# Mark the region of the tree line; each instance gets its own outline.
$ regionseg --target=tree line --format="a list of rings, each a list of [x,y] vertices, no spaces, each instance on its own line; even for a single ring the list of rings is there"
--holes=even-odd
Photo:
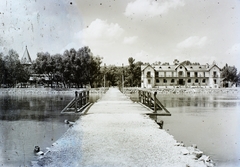
[[[92,87],[114,86],[125,87],[141,87],[141,65],[144,64],[140,61],[135,62],[135,60],[131,57],[128,58],[128,65],[117,66],[113,65],[102,65],[102,58],[98,56],[94,56],[89,47],[85,46],[76,50],[73,48],[69,50],[65,50],[63,54],[57,54],[51,55],[47,52],[41,52],[37,53],[37,57],[30,66],[25,65],[20,62],[18,53],[12,49],[5,55],[0,52],[0,87],[15,87],[20,84],[34,82],[35,86],[40,84],[55,87],[62,87],[66,88],[75,87],[79,88],[88,85]],[[221,76],[226,81],[240,85],[240,73],[237,74],[237,68],[234,66],[228,66],[227,64],[222,68]],[[34,81],[29,79],[33,74],[38,75],[44,74],[48,79],[36,77]],[[179,62],[176,58],[173,63],[178,64]],[[185,61],[184,64],[192,64],[188,61]]]
[[[102,66],[102,58],[98,56],[94,56],[91,51],[90,48],[85,46],[77,50],[73,48],[69,50],[65,50],[63,54],[57,54],[51,55],[47,52],[41,52],[37,53],[37,57],[30,66],[25,65],[20,62],[18,53],[12,49],[5,55],[2,53],[0,53],[0,79],[1,87],[14,87],[31,82],[32,82],[32,85],[36,86],[40,84],[49,86],[54,87],[65,87],[63,88],[77,87],[79,88],[88,85],[92,87],[115,86],[123,86],[122,83],[126,86],[140,86],[141,82],[141,68],[142,62],[137,62],[132,58],[128,58],[129,65],[118,67],[114,65]],[[49,79],[38,77],[36,77],[30,81],[29,78],[35,74],[35,76],[44,74]]]

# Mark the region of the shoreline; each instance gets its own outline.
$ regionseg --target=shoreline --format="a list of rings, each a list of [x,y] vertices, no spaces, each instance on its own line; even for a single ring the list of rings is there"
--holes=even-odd
[[[139,89],[140,90],[144,90],[152,92],[156,92],[159,94],[236,94],[236,95],[240,94],[240,88],[189,88],[146,88],[130,87],[126,87],[122,89],[124,94],[128,94],[137,93]],[[105,88],[102,87],[98,88],[49,88],[0,88],[0,95],[17,95],[21,94],[38,95],[46,95],[63,94],[61,95],[73,93],[73,96],[75,91],[88,90],[92,93],[104,93],[110,88]]]
[[[167,88],[136,88],[134,87],[128,88],[127,87],[123,89],[123,92],[127,94],[135,93],[139,90],[143,90],[152,92],[156,92],[159,94],[240,94],[240,89],[239,87],[235,88],[202,88],[198,87],[194,88],[173,88],[175,87]]]
[[[91,89],[83,88],[0,88],[0,96],[3,95],[72,95],[74,98],[75,94],[75,91],[89,90],[91,94],[92,93],[105,93],[107,89],[108,88],[95,88]]]

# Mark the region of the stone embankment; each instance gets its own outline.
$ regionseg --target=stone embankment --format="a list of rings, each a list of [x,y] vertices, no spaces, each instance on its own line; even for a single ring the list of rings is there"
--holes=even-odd
[[[208,94],[240,94],[240,88],[149,88],[145,89],[137,88],[131,87],[133,88],[124,88],[123,92],[128,94],[129,93],[136,93],[139,89],[144,90],[150,91],[153,92],[157,92],[159,94],[193,94],[197,93]]]
[[[33,166],[37,167],[42,166],[56,167],[65,166],[77,167],[78,166],[96,166],[100,167],[113,166],[143,166],[186,167],[193,166],[191,167],[213,166],[212,161],[199,150],[195,146],[191,147],[185,147],[181,142],[179,143],[169,134],[164,130],[159,128],[155,122],[145,114],[151,111],[137,103],[132,102],[129,98],[124,95],[117,89],[111,88],[103,97],[90,108],[86,115],[84,115],[58,140],[50,147],[45,155],[40,157],[37,161],[33,162]]]
[[[38,95],[73,95],[74,97],[74,92],[77,91],[86,90],[83,88],[55,88],[57,89],[51,88],[0,88],[0,95],[35,95],[33,96]],[[105,93],[107,90],[107,88],[91,88],[93,89],[87,89],[91,92],[89,93]]]

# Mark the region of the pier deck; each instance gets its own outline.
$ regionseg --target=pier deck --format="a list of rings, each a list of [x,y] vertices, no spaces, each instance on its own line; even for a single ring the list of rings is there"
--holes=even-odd
[[[187,165],[192,166],[206,166],[202,161],[194,160],[194,156],[190,154],[186,155],[187,149],[181,146],[175,146],[176,141],[173,137],[163,130],[151,119],[145,114],[151,112],[141,105],[133,102],[116,88],[110,88],[106,94],[90,108],[86,115],[82,116],[81,117],[72,128],[71,128],[50,148],[50,152],[41,160],[39,160],[38,164],[53,166],[96,166],[100,167],[113,166],[162,166],[166,167],[171,166],[179,166],[186,167]]]

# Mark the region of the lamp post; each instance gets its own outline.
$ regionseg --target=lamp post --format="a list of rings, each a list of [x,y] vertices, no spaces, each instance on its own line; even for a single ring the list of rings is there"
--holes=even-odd
[[[106,75],[105,77],[106,69],[106,64],[104,62],[104,89],[106,85],[105,86],[106,81],[106,77],[105,79]]]
[[[124,85],[124,64],[122,64],[122,91],[123,93]]]

